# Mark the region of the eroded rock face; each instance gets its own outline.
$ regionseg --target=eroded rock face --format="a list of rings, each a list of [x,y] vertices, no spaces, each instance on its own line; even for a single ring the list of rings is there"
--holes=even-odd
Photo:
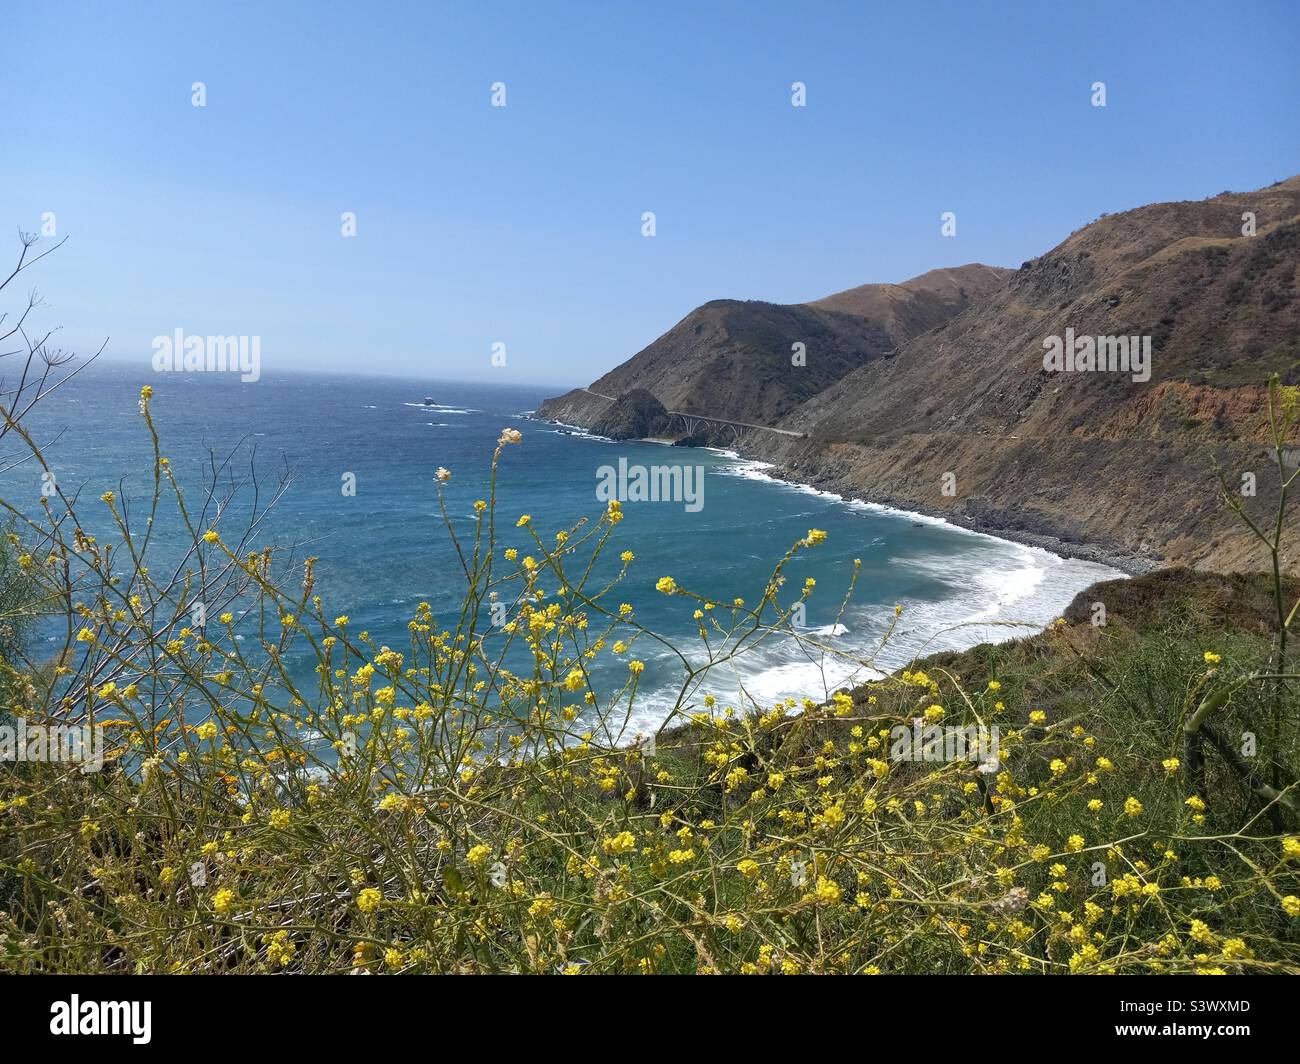
[[[661,435],[666,432],[669,419],[663,404],[645,388],[635,388],[618,398],[591,426],[591,432],[616,440],[637,439]]]

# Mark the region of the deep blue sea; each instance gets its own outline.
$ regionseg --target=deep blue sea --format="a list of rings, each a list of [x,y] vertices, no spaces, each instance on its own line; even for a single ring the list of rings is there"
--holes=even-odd
[[[787,602],[808,576],[818,583],[806,615],[807,628],[847,652],[869,656],[901,603],[905,607],[896,634],[871,664],[880,671],[899,667],[918,653],[1026,634],[1033,628],[990,627],[990,621],[1042,626],[1060,613],[1076,592],[1116,571],[916,517],[774,481],[758,465],[718,452],[601,440],[527,419],[543,398],[561,390],[380,377],[268,373],[248,384],[231,375],[158,373],[150,367],[100,361],[42,401],[28,421],[65,491],[79,489],[91,529],[106,516],[98,495],[108,488],[129,500],[146,498],[151,482],[149,441],[137,408],[140,385],[152,384],[155,422],[181,483],[197,486],[216,455],[229,476],[245,476],[255,467],[265,493],[286,473],[292,483],[261,526],[258,543],[294,544],[297,556],[318,555],[318,584],[328,615],[349,614],[354,631],[367,628],[377,642],[407,648],[406,624],[419,600],[429,600],[442,627],[452,627],[465,585],[437,508],[433,474],[439,465],[453,471],[446,498],[459,533],[472,536],[475,499],[485,496],[490,457],[503,427],[520,429],[523,443],[506,449],[498,482],[500,546],[532,547],[514,519],[526,512],[547,541],[585,515],[595,519],[605,507],[595,496],[599,468],[625,457],[631,465],[689,464],[705,467],[703,507],[692,513],[680,502],[627,502],[610,551],[632,550],[637,558],[616,600],[633,603],[640,621],[688,648],[698,646],[691,602],[655,592],[659,576],[720,599],[758,601],[773,563],[812,527],[828,532],[826,544],[800,554],[788,568]],[[710,676],[705,686],[725,704],[741,704],[744,692],[765,705],[785,696],[824,697],[848,680],[869,678],[872,670],[808,653],[786,637],[772,640]],[[632,655],[647,661],[636,725],[656,724],[680,687],[681,667],[671,653],[643,640]],[[40,496],[39,471],[30,464],[0,474],[0,496],[34,513]],[[596,681],[618,687],[627,675],[626,660],[606,651],[595,665]],[[854,557],[863,561],[854,598],[835,628]],[[347,473],[355,475],[356,495],[341,491]],[[225,515],[221,528],[235,527],[243,510]]]

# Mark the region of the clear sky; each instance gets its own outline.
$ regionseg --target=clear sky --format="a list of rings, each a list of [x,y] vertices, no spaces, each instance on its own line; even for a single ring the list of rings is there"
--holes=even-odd
[[[1016,267],[1104,212],[1263,186],[1300,171],[1300,6],[1297,2],[1021,3],[616,2],[208,3],[82,3],[19,0],[0,9],[0,224],[35,232],[47,211],[70,242],[33,272],[64,345],[85,351],[110,336],[109,357],[147,361],[153,336],[172,333],[260,335],[263,366],[559,384],[586,383],[652,340],[698,304],[718,296],[800,302],[869,281],[899,281],[935,267],[977,261]],[[957,236],[940,236],[942,212],[957,213]],[[807,107],[790,105],[794,81],[807,84]],[[340,235],[342,212],[356,213],[357,236]],[[1093,82],[1105,82],[1107,107],[1091,106]],[[491,106],[491,85],[506,83],[506,107]],[[191,106],[193,82],[206,83],[206,107]],[[656,236],[641,236],[644,211],[656,212]],[[495,342],[507,344],[505,368],[490,364]]]

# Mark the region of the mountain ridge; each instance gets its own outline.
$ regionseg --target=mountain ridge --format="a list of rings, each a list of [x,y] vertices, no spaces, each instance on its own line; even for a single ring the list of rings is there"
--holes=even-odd
[[[695,308],[659,338],[588,386],[544,402],[537,412],[539,417],[591,427],[605,414],[601,396],[618,397],[634,389],[645,389],[667,408],[760,424],[772,424],[849,372],[896,349],[900,343],[946,320],[1011,276],[1013,271],[972,264],[923,274],[900,285],[868,284],[812,302],[797,304],[715,299]],[[804,364],[796,365],[795,343],[804,344]],[[844,308],[846,304],[866,309],[870,302],[870,313]]]
[[[1140,207],[1101,217],[965,302],[956,312],[848,369],[769,423],[807,438],[751,433],[741,453],[776,463],[776,474],[860,499],[940,516],[964,525],[1138,570],[1166,563],[1223,570],[1260,566],[1261,546],[1220,503],[1215,466],[1235,483],[1250,472],[1258,484],[1252,504],[1265,510],[1276,502],[1276,477],[1269,478],[1265,380],[1275,372],[1287,383],[1300,383],[1300,181],[1300,175],[1258,190]],[[1152,352],[1149,382],[1118,372],[1051,372],[1042,361],[1051,337],[1140,337]],[[912,282],[953,283],[939,270],[900,285],[848,290],[811,303],[866,308],[888,301]]]

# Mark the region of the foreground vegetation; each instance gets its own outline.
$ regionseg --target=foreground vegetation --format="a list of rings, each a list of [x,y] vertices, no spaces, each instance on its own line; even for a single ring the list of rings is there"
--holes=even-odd
[[[1298,592],[1281,575],[1239,579],[1170,572],[1091,588],[1050,630],[1025,640],[934,657],[826,702],[726,706],[709,693],[714,674],[763,638],[801,638],[815,653],[838,653],[795,629],[791,613],[815,588],[786,586],[786,563],[825,538],[810,529],[748,602],[718,602],[659,573],[658,588],[699,621],[699,645],[683,652],[682,697],[654,744],[628,742],[647,632],[620,588],[636,559],[620,545],[620,506],[567,530],[538,530],[525,514],[498,522],[494,470],[520,435],[503,432],[472,540],[455,543],[467,590],[458,616],[438,617],[422,603],[402,647],[378,646],[317,595],[312,561],[288,574],[274,553],[223,525],[230,497],[186,501],[156,436],[146,387],[140,409],[154,448],[152,497],[100,500],[117,534],[96,538],[76,515],[84,503],[56,494],[36,519],[13,505],[12,551],[32,600],[67,617],[64,646],[51,663],[7,659],[8,712],[33,723],[92,721],[108,739],[104,770],[33,762],[0,765],[0,968],[21,972],[1091,973],[1300,971],[1300,827],[1297,823],[1297,704],[1280,639]],[[998,761],[893,759],[890,730],[916,721],[999,729]],[[628,664],[621,690],[594,690],[589,663],[611,653]],[[189,547],[166,568],[149,560],[164,527]],[[1274,389],[1279,449],[1294,416],[1294,395]],[[311,686],[299,685],[287,662],[306,652],[318,663]],[[618,576],[598,577],[601,554],[619,554]]]

